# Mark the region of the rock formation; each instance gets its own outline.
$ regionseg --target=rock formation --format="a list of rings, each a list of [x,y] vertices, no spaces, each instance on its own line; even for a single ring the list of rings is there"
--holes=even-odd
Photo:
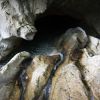
[[[0,94],[1,100],[6,100],[4,99],[11,100],[19,100],[17,99],[24,100],[45,100],[43,99],[50,100],[70,100],[68,99],[75,100],[99,100],[100,98],[100,76],[99,78],[100,73],[99,68],[100,70],[100,61],[99,57],[100,51],[99,52],[100,47],[99,43],[100,41],[96,38],[91,36],[87,36],[85,32],[82,28],[78,27],[76,28],[72,28],[68,30],[62,35],[58,41],[57,49],[56,52],[54,52],[48,55],[37,55],[33,57],[30,56],[30,54],[26,52],[23,52],[19,53],[12,58],[6,65],[1,67],[0,73],[0,86],[1,86],[0,90]],[[22,64],[24,59],[29,58],[31,57],[32,59],[31,64],[28,64],[25,68],[25,64]],[[59,56],[59,52],[63,53],[63,56]],[[59,62],[58,64],[59,60],[61,60],[60,63]],[[26,63],[26,61],[23,62]],[[22,65],[22,70],[21,68]]]
[[[18,0],[1,0],[0,3],[0,40],[0,51],[3,53],[1,54],[0,55],[1,60],[2,58],[10,53],[16,45],[16,42],[18,42],[14,40],[18,40],[18,38],[22,38],[27,40],[31,40],[33,39],[36,32],[37,31],[34,24],[37,17],[41,14],[41,15],[46,11],[48,15],[50,14],[54,14],[67,15],[74,16],[74,18],[76,18],[84,22],[88,25],[89,30],[93,32],[95,35],[100,33],[100,31],[99,27],[100,21],[99,22],[100,15],[98,11],[100,2],[98,1],[100,0],[95,1],[95,0],[76,1],[64,0],[65,1],[59,0],[58,1],[52,0],[33,0],[35,1],[29,0],[24,0],[26,1]],[[12,38],[14,39],[11,39]],[[20,40],[19,42],[20,43]]]
[[[72,0],[34,0],[0,0],[0,56],[0,61],[5,61],[3,60],[4,56],[8,60],[7,55],[11,53],[11,51],[18,47],[23,39],[27,41],[33,40],[35,35],[37,31],[35,24],[36,19],[43,17],[47,15],[68,15],[72,16],[77,19],[81,22],[86,24],[86,31],[79,26],[75,28],[71,27],[70,29],[66,30],[66,32],[61,34],[59,38],[56,34],[55,44],[56,45],[53,50],[45,54],[34,54],[24,51],[17,53],[11,60],[0,67],[0,100],[70,100],[100,100],[100,45],[100,41],[99,37],[100,31],[100,20],[99,22],[100,17],[99,10],[100,6],[100,1],[90,0],[82,0],[84,1],[76,0],[78,1]],[[41,48],[37,48],[38,50]]]
[[[29,0],[25,0],[24,2],[21,0],[1,0],[0,3],[0,23],[1,21],[0,28],[0,58],[2,58],[10,53],[18,41],[19,42],[20,42],[18,38],[22,38],[28,40],[32,40],[36,32],[36,28],[34,26],[34,22],[36,14],[42,13],[44,12],[46,8],[46,4],[45,0],[33,0],[35,1]]]
[[[22,52],[17,54],[7,63],[7,64],[0,69],[0,100],[10,100],[10,97],[14,89],[17,77],[18,74],[20,70],[20,65],[23,60],[31,56],[30,55],[28,52]]]

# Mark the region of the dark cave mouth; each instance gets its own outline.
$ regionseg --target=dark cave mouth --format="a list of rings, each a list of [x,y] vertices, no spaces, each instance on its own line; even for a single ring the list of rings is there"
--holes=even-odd
[[[38,54],[35,52],[43,52],[41,51],[46,52],[48,50],[52,49],[55,45],[54,44],[57,39],[63,34],[66,33],[64,32],[70,28],[80,27],[84,29],[85,29],[86,26],[85,25],[82,21],[72,17],[68,15],[63,15],[49,14],[51,15],[47,14],[42,14],[36,17],[38,18],[35,21],[35,26],[37,30],[37,32],[33,40],[31,41],[29,41],[23,40],[23,44],[22,42],[23,46],[21,47],[22,49],[20,50],[25,50],[31,52],[35,54],[35,53]],[[36,49],[38,48],[39,50]],[[40,50],[43,49],[42,51]]]
[[[37,32],[33,40],[29,41],[25,40],[22,40],[22,42],[20,46],[14,50],[13,51],[12,53],[7,56],[7,59],[11,59],[16,53],[23,51],[27,51],[31,53],[32,55],[43,54],[47,54],[48,52],[53,50],[54,48],[54,44],[55,40],[61,36],[61,35],[65,33],[66,30],[70,28],[81,27],[84,29],[87,27],[85,25],[87,24],[82,23],[84,22],[80,20],[72,17],[68,15],[64,15],[50,14],[51,15],[47,14],[42,14],[36,17],[38,18],[35,21],[35,26],[37,30]],[[5,61],[6,63],[6,58],[4,59]]]
[[[75,18],[68,15],[47,15],[43,16],[43,14],[41,18],[41,16],[36,19],[35,22],[35,26],[38,32],[37,32],[36,36],[39,35],[40,35],[41,39],[42,37],[46,37],[46,38],[50,36],[56,37],[64,33],[67,29],[71,28],[80,27],[85,28],[85,27],[84,23],[80,20]]]

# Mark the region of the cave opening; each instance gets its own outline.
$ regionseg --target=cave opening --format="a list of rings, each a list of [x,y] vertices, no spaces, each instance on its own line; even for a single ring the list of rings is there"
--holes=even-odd
[[[55,47],[55,43],[54,45],[55,39],[56,41],[58,37],[59,38],[62,34],[64,34],[66,30],[70,28],[81,27],[86,30],[86,24],[84,24],[83,20],[80,20],[75,18],[68,15],[52,14],[42,14],[38,16],[37,17],[35,21],[35,26],[37,30],[37,34],[36,32],[34,39],[30,41],[24,40],[22,40],[22,42],[20,46],[14,50],[13,51],[10,55],[7,56],[7,59],[11,59],[13,55],[14,56],[17,53],[23,51],[27,51],[31,53],[32,55],[43,54],[47,54],[52,51]],[[6,63],[6,58],[4,59],[5,61]]]
[[[36,21],[35,22],[35,26],[37,30],[37,34],[36,34],[35,38],[39,36],[42,38],[46,38],[51,40],[50,37],[54,38],[59,36],[64,33],[67,29],[72,28],[79,27],[83,27],[84,28],[83,22],[80,20],[75,18],[68,15],[54,15],[50,14],[52,15],[47,15],[40,17],[42,16],[37,17]]]
[[[24,40],[23,43],[22,51],[23,50],[25,50],[31,52],[33,54],[38,54],[36,53],[45,54],[47,52],[48,52],[54,48],[54,41],[58,38],[63,34],[64,34],[67,29],[71,28],[80,27],[85,28],[83,23],[82,21],[67,15],[61,15],[49,14],[51,15],[47,14],[49,15],[42,15],[38,16],[36,20],[35,21],[35,26],[37,30],[37,32],[33,40],[32,41],[28,41]]]
[[[58,14],[51,14],[43,13],[45,14],[41,14],[37,16],[35,22],[35,26],[37,30],[37,34],[36,32],[34,39],[30,41],[24,40],[22,40],[21,46],[20,44],[19,48],[14,49],[12,53],[7,56],[7,59],[11,59],[15,54],[22,51],[26,51],[30,52],[33,56],[39,54],[47,54],[53,51],[54,48],[55,50],[55,40],[57,40],[61,35],[65,33],[66,30],[70,28],[81,27],[86,30],[87,26],[86,28],[86,24],[84,24],[84,21],[79,19],[77,19],[68,15]],[[6,63],[8,60],[6,61],[6,57],[4,60],[3,58],[3,62],[5,61]]]

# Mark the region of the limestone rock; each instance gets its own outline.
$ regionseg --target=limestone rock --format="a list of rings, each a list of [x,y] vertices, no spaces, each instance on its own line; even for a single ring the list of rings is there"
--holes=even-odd
[[[72,63],[66,64],[65,62],[64,65],[63,63],[57,71],[56,74],[53,79],[52,82],[51,92],[50,95],[49,100],[70,100],[68,99],[73,100],[88,100],[87,93],[86,88],[85,90],[84,84],[83,84],[81,79],[81,75],[77,67],[78,66],[76,66]]]
[[[24,2],[20,0],[16,1],[17,0],[1,0],[0,3],[0,23],[1,21],[0,28],[0,40],[3,39],[4,39],[14,36],[23,38],[27,40],[31,40],[34,36],[34,34],[36,31],[35,27],[34,26],[34,21],[35,17],[33,17],[37,14],[44,12],[46,8],[46,0],[33,0],[35,1],[29,0],[25,0]]]
[[[90,42],[88,48],[83,50],[83,54],[81,60],[80,58],[80,63],[82,67],[82,72],[84,76],[85,79],[83,79],[87,82],[89,89],[90,87],[91,97],[92,99],[95,100],[100,100],[100,43],[99,45],[100,40],[90,36],[89,39],[90,37]]]
[[[100,53],[100,39],[98,39],[92,36],[89,36],[89,42],[86,48],[87,48],[88,52],[90,55],[90,56],[95,55],[99,55]]]
[[[84,47],[87,43],[88,42],[88,38],[85,31],[80,27],[75,27],[77,28],[71,28],[66,31],[60,38],[58,42],[57,40],[57,46],[59,50],[60,48],[62,52],[66,52],[69,56],[69,53],[73,52],[74,50],[78,48],[79,49],[84,48]]]
[[[31,56],[30,55],[28,52],[22,52],[17,54],[16,54],[6,65],[1,67],[0,70],[0,100],[10,100],[11,93],[13,92],[16,80],[18,72],[20,71],[20,65],[23,60]]]
[[[51,72],[54,67],[57,60],[58,58],[59,60],[59,56],[35,56],[35,59],[34,57],[31,65],[31,66],[28,67],[26,71],[26,73],[28,77],[28,81],[27,83],[25,92],[24,97],[25,100],[38,100],[38,99],[40,95],[43,90],[43,89],[47,83],[48,80],[50,76]]]
[[[65,33],[61,38],[59,42],[59,43],[58,47],[62,49],[62,53],[63,51],[65,55],[64,56],[64,60],[62,64],[60,65],[55,74],[55,75],[52,80],[51,92],[50,93],[49,100],[70,100],[68,99],[75,100],[88,100],[88,92],[82,80],[81,72],[80,71],[76,65],[75,66],[75,62],[79,59],[80,53],[80,49],[84,48],[84,47],[86,44],[88,40],[87,36],[84,30],[78,27],[76,28],[69,29],[66,33],[65,31]],[[74,59],[71,58],[75,55]],[[79,50],[78,52],[75,51]]]

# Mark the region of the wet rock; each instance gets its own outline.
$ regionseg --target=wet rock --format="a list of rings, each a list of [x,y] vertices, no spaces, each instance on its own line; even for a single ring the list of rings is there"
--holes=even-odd
[[[11,51],[14,49],[15,51],[16,49],[19,45],[21,41],[22,40],[15,37],[11,37],[11,38],[4,39],[0,41],[0,60],[1,60],[5,59],[8,54],[12,52]]]
[[[23,60],[31,56],[30,55],[29,53],[24,51],[24,52],[19,53],[14,56],[6,65],[1,67],[0,70],[0,100],[10,100],[10,97],[13,92],[16,82],[17,76],[20,70],[20,65]]]
[[[52,69],[54,68],[55,64],[59,58],[59,56],[35,56],[33,59],[31,66],[28,67],[26,71],[26,72],[28,79],[26,82],[26,87],[24,97],[25,100],[38,100],[39,97],[41,93],[46,85],[51,73]]]
[[[75,66],[75,62],[80,58],[78,57],[80,53],[79,54],[80,48],[81,49],[84,48],[84,47],[86,44],[88,40],[87,36],[84,30],[78,27],[79,28],[73,28],[68,30],[61,38],[59,42],[60,45],[57,46],[63,50],[61,51],[65,53],[65,55],[64,60],[57,70],[55,74],[55,75],[52,80],[52,84],[49,97],[49,100],[70,100],[68,99],[75,100],[88,100],[88,92],[82,80],[82,77],[80,71],[76,65]],[[78,54],[75,55],[74,59],[72,59],[73,55],[75,52]],[[79,50],[78,52],[75,51],[78,50]]]

